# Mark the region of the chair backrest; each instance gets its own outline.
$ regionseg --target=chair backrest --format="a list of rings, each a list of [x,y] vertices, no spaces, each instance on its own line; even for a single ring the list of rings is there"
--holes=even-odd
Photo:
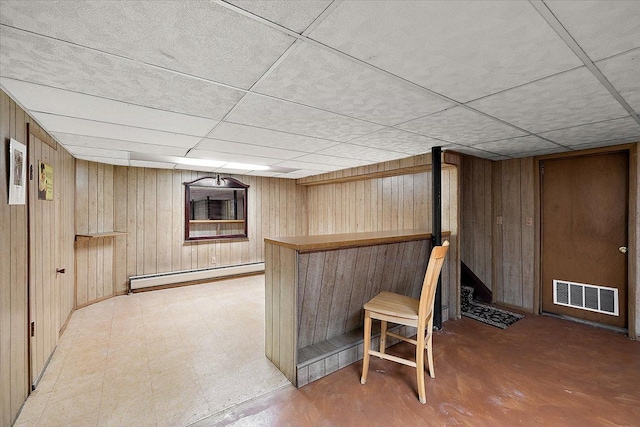
[[[433,309],[437,283],[449,245],[449,241],[445,241],[442,245],[433,247],[428,264],[423,283],[420,299],[418,315],[420,319],[429,319],[429,324],[433,319]]]

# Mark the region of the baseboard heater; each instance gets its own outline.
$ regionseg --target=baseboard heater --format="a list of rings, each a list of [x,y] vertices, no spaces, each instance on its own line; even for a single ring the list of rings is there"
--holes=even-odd
[[[265,272],[265,265],[263,261],[259,263],[253,263],[230,266],[209,268],[181,271],[162,273],[147,275],[131,276],[129,279],[129,292],[135,292],[144,289],[161,287],[162,286],[175,285],[186,282],[191,282],[250,274]]]

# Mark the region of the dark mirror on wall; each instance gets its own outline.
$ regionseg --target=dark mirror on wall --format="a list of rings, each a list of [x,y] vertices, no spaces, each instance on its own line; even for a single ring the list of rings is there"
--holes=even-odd
[[[249,186],[232,178],[214,177],[205,177],[189,182],[185,182],[185,240],[194,240],[236,238],[247,237],[247,194]]]

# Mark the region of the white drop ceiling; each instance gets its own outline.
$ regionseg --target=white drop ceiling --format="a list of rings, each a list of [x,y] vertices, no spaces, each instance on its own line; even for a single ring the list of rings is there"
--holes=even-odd
[[[495,160],[570,151],[640,141],[640,1],[333,1],[329,0],[127,1],[0,1],[0,86],[77,158],[112,164],[297,178],[430,152],[434,146]],[[215,161],[202,167],[199,158]]]

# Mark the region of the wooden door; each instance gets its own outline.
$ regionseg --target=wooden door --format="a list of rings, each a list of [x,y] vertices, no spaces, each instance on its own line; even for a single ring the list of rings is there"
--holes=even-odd
[[[55,202],[51,200],[40,200],[38,194],[38,184],[39,180],[38,167],[40,161],[52,166],[56,166],[56,150],[29,133],[29,145],[28,149],[29,165],[33,170],[33,174],[29,173],[29,317],[31,333],[29,350],[30,354],[30,374],[32,387],[37,384],[49,358],[57,344],[59,328],[59,317],[58,290],[56,286],[56,269],[55,260],[57,247],[54,238],[56,230],[55,211]],[[56,170],[54,168],[54,195],[56,190],[55,176]]]
[[[623,328],[627,327],[627,254],[618,249],[627,246],[628,200],[628,176],[629,166],[628,151],[577,157],[545,160],[541,163],[542,285],[542,311],[564,315]],[[614,291],[581,285],[593,285],[617,290],[618,315],[611,314],[608,297],[615,303]],[[570,297],[570,305],[565,305]],[[571,296],[564,295],[567,290]]]

